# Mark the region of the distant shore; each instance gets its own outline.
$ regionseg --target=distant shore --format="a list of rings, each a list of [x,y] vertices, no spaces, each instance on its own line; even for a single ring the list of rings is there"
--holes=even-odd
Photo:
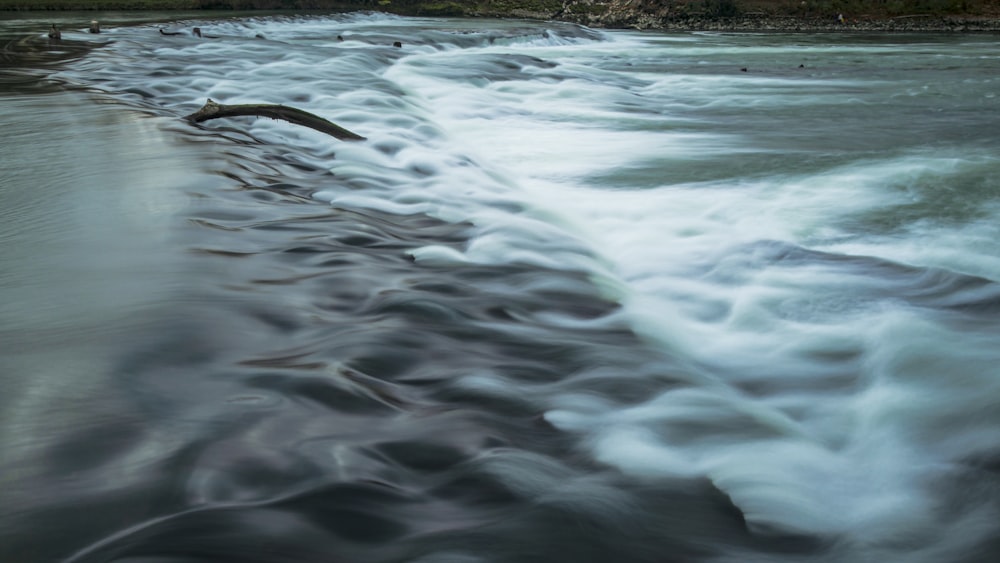
[[[118,12],[123,11],[156,11],[160,12],[205,10],[250,11],[260,10],[305,13],[375,11],[415,16],[512,18],[566,21],[599,28],[638,29],[677,31],[788,32],[985,32],[1000,33],[1000,8],[985,12],[981,9],[975,13],[933,13],[857,15],[836,13],[828,10],[817,13],[792,13],[788,10],[749,11],[742,9],[727,14],[675,9],[684,2],[667,3],[650,0],[476,0],[459,1],[438,0],[0,0],[0,11],[36,12],[57,11]],[[733,1],[735,6],[742,6],[738,0],[710,0],[698,5]]]
[[[953,32],[987,32],[1000,33],[1000,18],[952,16],[919,16],[911,17],[848,19],[843,22],[828,18],[815,18],[788,16],[738,16],[729,18],[692,18],[673,20],[668,19],[651,22],[639,21],[629,27],[675,31],[797,32]],[[602,27],[618,27],[606,25]]]

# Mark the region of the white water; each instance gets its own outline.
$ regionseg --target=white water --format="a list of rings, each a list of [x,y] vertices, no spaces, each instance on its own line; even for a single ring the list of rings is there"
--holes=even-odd
[[[814,249],[1000,279],[996,225],[990,220],[954,225],[918,224],[888,238],[853,232],[837,224],[859,214],[914,201],[911,184],[938,180],[944,190],[951,176],[968,171],[987,177],[1000,163],[992,151],[963,147],[932,153],[920,149],[856,160],[804,174],[781,167],[762,177],[683,182],[673,180],[672,165],[707,159],[724,168],[728,156],[745,151],[767,158],[772,151],[756,149],[751,131],[722,128],[707,134],[684,131],[684,119],[669,111],[677,106],[778,107],[851,105],[881,85],[874,78],[822,80],[629,73],[627,69],[579,70],[575,66],[608,60],[627,52],[630,59],[654,58],[666,49],[637,34],[609,34],[603,42],[581,46],[541,45],[481,49],[476,54],[525,54],[560,63],[581,75],[551,85],[530,72],[524,80],[483,84],[473,79],[442,82],[426,69],[453,68],[470,53],[416,53],[393,67],[387,76],[435,106],[434,121],[462,144],[486,150],[483,158],[506,174],[540,214],[585,242],[602,260],[594,275],[614,279],[635,329],[689,365],[691,386],[672,390],[628,409],[586,395],[554,397],[547,418],[563,430],[577,433],[596,458],[640,479],[707,476],[740,507],[753,527],[797,532],[846,534],[861,545],[878,545],[925,534],[943,537],[989,528],[998,515],[987,501],[956,521],[942,522],[933,486],[959,461],[1000,440],[1000,377],[996,365],[1000,337],[992,326],[953,325],[947,316],[914,309],[890,282],[830,264],[784,266],[751,245],[760,241],[779,241]],[[623,175],[658,161],[659,183],[635,186],[588,181],[588,175]],[[721,50],[683,47],[678,47],[684,57],[716,56]],[[982,212],[997,217],[995,184]],[[760,54],[786,54],[796,46],[764,46]],[[647,113],[636,117],[619,109],[630,101]],[[889,49],[861,49],[856,56],[874,57]],[[856,89],[858,98],[823,92]],[[832,121],[831,143],[843,142]],[[983,297],[997,298],[995,285]]]
[[[333,143],[323,135],[275,121],[240,122],[228,136],[243,140],[241,130],[276,147],[276,152],[331,171],[335,180],[312,195],[336,208],[364,208],[474,223],[474,238],[463,253],[435,244],[410,251],[420,264],[522,264],[584,272],[623,308],[617,316],[668,359],[639,373],[616,373],[614,362],[567,376],[570,383],[524,389],[487,374],[470,374],[466,384],[503,395],[534,394],[548,422],[577,439],[579,451],[635,480],[654,483],[706,477],[741,510],[754,533],[813,535],[832,539],[828,557],[838,561],[955,561],[997,532],[997,485],[983,485],[983,495],[959,493],[982,477],[969,464],[995,458],[1000,437],[1000,333],[995,322],[1000,291],[1000,182],[997,60],[989,40],[788,36],[664,35],[586,31],[559,25],[407,19],[370,15],[352,17],[183,22],[219,39],[160,37],[152,26],[109,31],[115,42],[55,77],[117,96],[132,91],[130,103],[181,116],[211,97],[225,103],[282,102],[315,112],[369,138],[362,144]],[[641,402],[625,405],[586,388],[587,377],[597,373],[675,382]],[[609,321],[550,318],[553,325]],[[227,147],[207,142],[204,150],[225,153]],[[755,555],[740,552],[731,560],[752,561]]]

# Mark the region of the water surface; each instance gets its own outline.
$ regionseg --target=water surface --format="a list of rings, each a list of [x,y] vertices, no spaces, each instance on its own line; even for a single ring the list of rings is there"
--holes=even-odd
[[[0,452],[0,559],[15,561],[378,561],[469,562],[596,561],[993,561],[999,553],[1000,346],[1000,204],[1000,56],[991,35],[668,34],[594,30],[551,22],[398,18],[380,14],[239,17],[200,13],[173,20],[122,15],[110,18],[99,37],[83,33],[86,21],[63,16],[63,42],[46,40],[47,19],[21,16],[3,21],[0,200]],[[225,103],[284,103],[314,112],[368,138],[351,144],[282,122],[241,118],[192,125],[180,119],[210,98]]]

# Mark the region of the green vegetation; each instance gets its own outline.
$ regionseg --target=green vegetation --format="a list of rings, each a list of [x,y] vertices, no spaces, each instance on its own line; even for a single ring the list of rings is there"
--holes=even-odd
[[[457,2],[429,2],[421,6],[417,13],[422,15],[443,17],[450,16],[466,16],[465,7]]]
[[[556,13],[562,9],[564,2],[561,0],[486,0],[479,2],[463,2],[466,4],[481,4],[483,8],[496,12],[505,12],[512,13],[519,10],[524,11],[540,13]]]
[[[57,10],[61,11],[98,10],[187,10],[198,9],[199,0],[0,0],[0,10],[10,10],[29,11],[34,10],[43,11]]]

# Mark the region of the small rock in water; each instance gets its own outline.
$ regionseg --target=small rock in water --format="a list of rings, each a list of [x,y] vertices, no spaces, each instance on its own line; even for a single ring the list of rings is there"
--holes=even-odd
[[[90,22],[89,33],[93,34],[97,34],[101,33],[100,26],[99,22],[97,20],[93,20]]]
[[[51,39],[57,39],[55,40],[61,39],[61,32],[55,24],[52,24],[48,33],[48,37]]]
[[[397,41],[393,43],[394,48],[395,47],[400,48],[402,47],[402,43],[399,41]]]

